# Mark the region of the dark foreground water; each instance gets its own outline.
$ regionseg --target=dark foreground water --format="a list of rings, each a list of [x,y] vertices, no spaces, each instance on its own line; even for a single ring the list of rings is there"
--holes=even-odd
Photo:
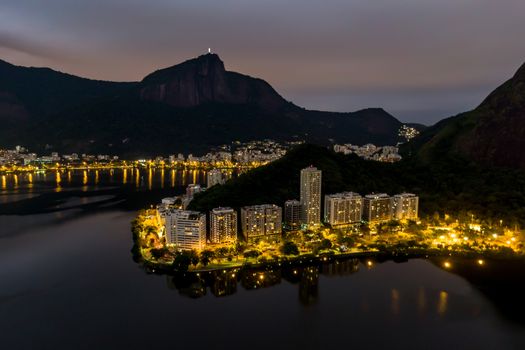
[[[406,263],[374,262],[371,268],[359,260],[276,271],[250,271],[234,276],[202,276],[198,279],[148,274],[132,260],[130,249],[132,245],[129,224],[136,208],[152,203],[168,193],[181,192],[181,187],[140,186],[131,188],[100,183],[81,188],[73,181],[56,192],[53,184],[35,183],[31,186],[7,187],[0,192],[0,349],[120,349],[171,348],[209,349],[236,348],[260,349],[277,348],[328,349],[332,348],[521,349],[525,348],[524,275],[521,263],[488,262],[481,268],[475,261],[451,260],[451,270],[442,270],[442,260],[412,260]]]

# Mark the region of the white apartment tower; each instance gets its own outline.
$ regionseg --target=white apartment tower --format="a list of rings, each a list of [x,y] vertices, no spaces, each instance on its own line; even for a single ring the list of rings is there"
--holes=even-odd
[[[316,226],[320,224],[321,218],[321,191],[322,171],[312,166],[311,166],[301,170],[300,177],[300,201],[302,208],[302,213],[301,222],[307,227]]]
[[[197,250],[201,250],[205,247],[206,241],[206,215],[203,213],[193,211],[181,210],[172,210],[166,217],[166,243],[169,245],[174,245],[177,249],[186,250],[196,249]]]
[[[234,209],[227,207],[220,207],[213,209],[210,213],[210,242],[215,244],[228,243],[232,243],[236,242],[237,238],[237,213]]]
[[[264,204],[262,205],[246,206],[241,209],[241,226],[244,237],[247,241],[259,238],[280,234],[282,230],[282,208],[273,204]]]
[[[351,192],[340,193],[327,195],[326,194],[324,204],[324,221],[333,227],[355,224],[361,221],[363,205],[363,199],[361,195]]]
[[[364,199],[363,212],[363,220],[373,223],[391,220],[392,218],[392,198],[386,194],[383,193],[379,194],[372,194],[366,195]]]
[[[402,219],[415,220],[418,218],[418,212],[419,198],[415,194],[407,193],[401,193],[403,194],[398,194],[393,197],[393,215],[395,219],[402,220]]]

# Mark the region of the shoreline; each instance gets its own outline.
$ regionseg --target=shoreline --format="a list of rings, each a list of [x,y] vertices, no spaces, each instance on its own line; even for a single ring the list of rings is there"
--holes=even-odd
[[[223,270],[239,270],[255,268],[276,268],[292,266],[301,266],[313,264],[324,263],[353,259],[373,259],[368,263],[372,265],[375,261],[382,262],[391,260],[399,263],[414,259],[443,258],[451,258],[486,259],[504,261],[525,261],[525,256],[516,254],[512,256],[504,255],[500,253],[485,254],[481,253],[459,252],[452,252],[446,253],[441,251],[407,252],[364,251],[364,252],[337,253],[333,252],[314,256],[307,254],[296,256],[287,256],[277,260],[265,261],[250,261],[245,259],[241,261],[234,261],[226,263],[213,264],[209,267],[189,268],[185,271],[177,271],[171,264],[148,259],[141,255],[139,263],[146,269],[150,269],[155,273],[159,272],[168,274],[179,273],[208,273]]]

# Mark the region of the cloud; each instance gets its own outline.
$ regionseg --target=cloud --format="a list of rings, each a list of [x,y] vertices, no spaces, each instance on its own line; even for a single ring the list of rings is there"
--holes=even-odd
[[[53,48],[48,45],[44,45],[37,42],[29,39],[25,39],[13,34],[2,32],[0,32],[0,48],[2,48],[15,51],[33,56],[37,58],[49,58],[63,61],[67,59],[67,55]]]

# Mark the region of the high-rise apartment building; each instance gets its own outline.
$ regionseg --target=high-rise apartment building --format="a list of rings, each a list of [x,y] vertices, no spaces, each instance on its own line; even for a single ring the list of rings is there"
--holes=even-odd
[[[183,210],[173,210],[165,217],[166,227],[166,243],[169,245],[174,245],[177,249],[186,250],[196,249],[197,250],[201,250],[205,247],[206,241],[206,215],[200,212]]]
[[[216,244],[229,243],[234,243],[237,239],[237,213],[234,209],[227,207],[221,207],[213,209],[210,213],[210,242]]]
[[[391,220],[392,218],[392,198],[386,194],[382,193],[380,194],[372,194],[366,195],[364,199],[363,212],[363,220],[373,223]]]
[[[302,207],[300,201],[296,200],[289,200],[285,202],[284,209],[284,220],[285,228],[289,230],[295,230],[300,229],[301,225],[301,219]]]
[[[393,197],[393,214],[394,218],[400,220],[404,219],[415,220],[418,218],[418,212],[419,198],[415,194],[407,193],[401,193],[403,194],[398,194]]]
[[[300,177],[300,200],[302,208],[302,224],[308,227],[320,225],[321,215],[321,189],[322,171],[312,166],[311,166],[301,170]]]
[[[273,204],[264,204],[262,205],[246,206],[241,209],[241,226],[244,237],[248,241],[259,238],[264,238],[266,237],[280,234],[282,230],[282,208]]]
[[[324,208],[324,221],[333,227],[355,224],[361,221],[363,205],[363,198],[359,194],[351,192],[344,192],[335,194],[325,195]]]

